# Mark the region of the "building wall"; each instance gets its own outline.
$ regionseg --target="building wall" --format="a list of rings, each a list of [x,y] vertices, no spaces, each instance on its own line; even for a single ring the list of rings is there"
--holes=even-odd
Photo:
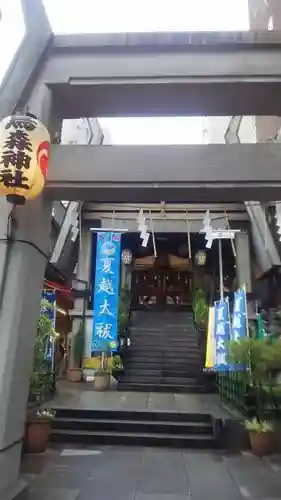
[[[281,0],[248,0],[249,8],[249,15],[250,29],[255,30],[281,30]],[[264,142],[276,140],[281,126],[281,117],[274,117],[270,116],[266,117],[256,116],[256,122],[257,142]]]

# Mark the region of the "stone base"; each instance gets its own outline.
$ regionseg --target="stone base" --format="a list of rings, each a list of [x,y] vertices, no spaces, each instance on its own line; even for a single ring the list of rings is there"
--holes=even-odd
[[[13,489],[9,491],[7,491],[1,499],[2,500],[28,500],[28,483],[22,479],[19,479],[17,483]]]
[[[216,441],[218,448],[228,450],[234,452],[238,452],[249,449],[250,445],[248,433],[245,429],[244,423],[239,421],[235,419],[225,419],[217,418],[213,420],[213,430]]]

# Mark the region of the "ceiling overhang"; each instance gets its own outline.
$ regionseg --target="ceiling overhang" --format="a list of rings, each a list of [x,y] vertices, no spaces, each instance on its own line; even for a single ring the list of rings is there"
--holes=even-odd
[[[55,199],[75,200],[110,203],[115,202],[159,202],[164,199],[167,203],[182,202],[235,202],[247,200],[271,200],[280,198],[281,178],[280,160],[281,156],[281,144],[232,144],[228,145],[172,146],[91,146],[53,145],[45,196]]]

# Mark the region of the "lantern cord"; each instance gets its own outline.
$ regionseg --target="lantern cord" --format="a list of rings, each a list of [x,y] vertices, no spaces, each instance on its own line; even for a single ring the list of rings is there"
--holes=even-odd
[[[13,223],[15,223],[15,219],[16,205],[13,205],[8,215],[7,222],[6,235],[8,239],[12,233]]]
[[[8,268],[9,257],[10,251],[10,246],[8,245],[9,239],[11,236],[13,229],[13,225],[17,224],[16,223],[15,214],[16,206],[12,204],[12,207],[8,214],[7,219],[6,233],[6,237],[3,241],[6,245],[6,250],[4,254],[4,260],[3,273],[1,282],[0,287],[0,308],[2,307],[3,295],[4,290],[7,278]]]

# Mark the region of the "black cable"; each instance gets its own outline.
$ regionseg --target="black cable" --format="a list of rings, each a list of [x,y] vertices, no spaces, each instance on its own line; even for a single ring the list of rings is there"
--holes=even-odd
[[[0,448],[0,453],[3,453],[7,451],[17,445],[23,442],[24,438],[24,436],[20,438],[19,438],[10,444],[2,448]]]
[[[49,262],[50,257],[39,247],[33,242],[28,240],[20,239],[15,239],[11,237],[8,237],[0,239],[0,243],[20,243],[28,245],[35,249],[38,253],[44,257],[53,270],[59,274],[66,281],[68,281],[67,277],[53,264]]]

